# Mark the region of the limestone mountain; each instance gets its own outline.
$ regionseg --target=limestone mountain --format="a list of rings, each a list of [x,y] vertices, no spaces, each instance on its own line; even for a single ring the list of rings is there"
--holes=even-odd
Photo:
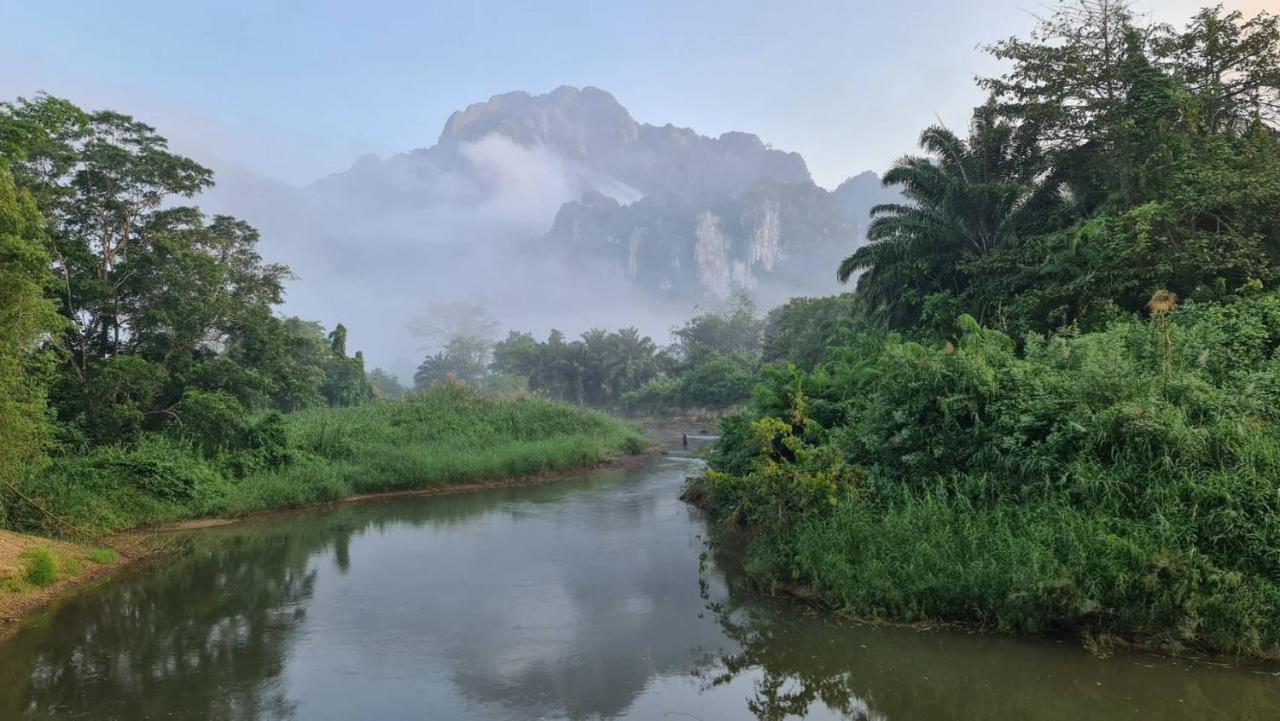
[[[835,267],[861,241],[869,207],[886,196],[875,175],[863,173],[830,192],[814,184],[802,156],[773,148],[754,135],[737,131],[710,138],[687,128],[638,122],[611,94],[596,88],[561,87],[547,94],[504,93],[450,115],[434,145],[384,157],[365,155],[345,170],[300,187],[220,168],[220,183],[204,207],[241,216],[262,230],[264,254],[287,263],[306,282],[289,285],[289,313],[372,328],[387,337],[361,340],[373,352],[399,343],[404,325],[384,316],[389,312],[411,317],[434,302],[478,299],[509,323],[538,329],[546,318],[571,317],[575,326],[606,325],[623,309],[657,334],[696,304],[709,304],[742,288],[764,306],[797,295],[835,291]],[[377,295],[367,292],[371,278],[377,282]]]

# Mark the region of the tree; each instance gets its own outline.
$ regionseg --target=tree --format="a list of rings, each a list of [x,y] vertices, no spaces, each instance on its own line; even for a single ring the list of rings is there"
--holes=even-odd
[[[331,352],[337,357],[342,358],[346,358],[347,330],[343,324],[338,323],[329,335],[330,345]]]
[[[472,336],[456,335],[448,342],[443,350],[427,356],[419,366],[414,376],[415,387],[422,389],[441,382],[460,382],[478,386],[483,380],[486,373],[489,344],[482,339]]]
[[[1040,22],[1029,38],[1012,37],[986,47],[995,58],[1013,63],[1011,70],[999,77],[979,79],[978,85],[1000,99],[1000,111],[1003,116],[1025,119],[1037,126],[1042,140],[1054,147],[1075,147],[1100,136],[1125,94],[1122,69],[1128,49],[1126,36],[1133,28],[1133,14],[1129,0],[1073,0],[1059,3],[1053,13]]]
[[[161,210],[166,198],[190,197],[212,185],[212,172],[189,159],[169,152],[166,141],[150,126],[113,111],[78,112],[64,100],[42,96],[4,105],[0,124],[8,127],[4,134],[16,148],[15,176],[39,200],[50,227],[55,269],[62,281],[57,297],[67,324],[65,360],[79,384],[87,384],[93,360],[121,353],[135,331],[122,314],[123,292],[133,277],[132,258],[148,250],[148,228],[155,222],[165,225],[176,210]]]
[[[1159,28],[1153,39],[1153,53],[1160,68],[1180,81],[1202,101],[1201,115],[1208,131],[1214,133],[1228,128],[1243,133],[1255,122],[1262,122],[1275,129],[1280,122],[1280,18],[1263,12],[1246,21],[1239,10],[1228,13],[1219,5],[1200,10],[1180,33],[1170,28]]]
[[[1268,286],[1280,279],[1280,237],[1276,230],[1280,172],[1276,131],[1272,126],[1280,51],[1275,19],[1264,14],[1247,22],[1218,8],[1201,11],[1182,33],[1166,27],[1137,27],[1121,5],[1088,2],[1067,6],[1044,22],[1034,38],[997,46],[997,55],[1014,61],[1014,69],[991,87],[1000,93],[999,108],[1015,122],[1038,124],[1049,176],[1071,212],[1050,215],[1017,243],[957,264],[969,279],[967,292],[948,307],[953,311],[967,311],[1010,332],[1048,331],[1067,325],[1095,329],[1125,313],[1140,313],[1154,288],[1170,289],[1183,297],[1220,300],[1256,281]]]
[[[922,133],[919,144],[929,155],[904,157],[882,178],[886,186],[898,186],[909,203],[876,205],[867,235],[869,242],[843,261],[836,272],[839,280],[846,283],[858,271],[857,296],[862,309],[870,319],[895,329],[909,327],[920,321],[927,297],[933,294],[961,294],[970,282],[961,263],[1010,245],[1027,233],[1036,231],[1060,209],[1059,183],[1046,175],[1046,163],[1037,145],[1037,126],[1027,123],[1016,125],[999,119],[996,103],[990,102],[975,111],[967,139],[962,139],[943,126],[932,126]]]
[[[856,300],[852,292],[839,295],[816,298],[797,297],[771,310],[766,317],[761,361],[765,363],[789,362],[805,369],[811,369],[824,359],[828,347],[837,344],[843,332],[857,326],[860,320],[856,312]]]
[[[407,390],[396,376],[380,368],[375,368],[368,373],[369,382],[372,387],[375,398],[398,400],[402,399],[407,395]]]
[[[481,304],[461,303],[435,303],[427,316],[416,319],[408,325],[411,334],[429,340],[428,348],[435,348],[437,352],[428,355],[420,365],[414,376],[415,386],[421,389],[445,380],[459,381],[471,384],[480,384],[486,373],[498,324]]]
[[[721,307],[696,315],[683,325],[672,330],[679,353],[686,359],[703,352],[728,353],[739,352],[754,355],[759,353],[763,323],[756,315],[756,308],[746,293],[738,293]]]
[[[642,337],[637,328],[629,327],[609,336],[606,363],[606,371],[610,380],[611,399],[615,402],[619,401],[623,393],[639,388],[657,376],[660,370],[656,344],[647,336]]]
[[[42,222],[32,197],[17,188],[9,171],[0,166],[0,439],[0,482],[11,482],[25,465],[32,463],[43,454],[49,433],[45,409],[45,386],[48,355],[40,350],[41,341],[60,327],[55,307],[44,295],[45,286],[50,282],[49,259],[42,242]]]

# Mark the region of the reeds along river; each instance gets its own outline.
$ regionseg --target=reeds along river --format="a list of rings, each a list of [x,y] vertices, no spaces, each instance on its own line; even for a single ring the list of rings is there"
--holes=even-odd
[[[697,462],[670,456],[638,472],[613,472],[536,487],[347,505],[331,510],[275,516],[186,536],[178,558],[125,573],[45,611],[0,645],[0,719],[704,719],[852,718],[857,719],[1280,719],[1280,679],[1258,672],[1137,656],[1092,657],[1076,645],[843,624],[795,604],[762,598],[726,577],[713,561],[700,568],[705,528],[699,513],[677,499],[685,477]]]

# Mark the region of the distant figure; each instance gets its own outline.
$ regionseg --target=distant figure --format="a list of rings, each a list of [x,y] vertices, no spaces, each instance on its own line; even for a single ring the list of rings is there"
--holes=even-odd
[[[686,449],[688,448],[688,438],[687,434],[682,434],[682,447]]]

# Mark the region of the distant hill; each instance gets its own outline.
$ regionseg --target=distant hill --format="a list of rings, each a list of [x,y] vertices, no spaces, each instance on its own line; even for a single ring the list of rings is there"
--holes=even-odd
[[[386,340],[368,339],[362,344],[377,356],[379,346],[402,343],[404,321],[433,302],[467,299],[487,302],[497,316],[533,329],[553,322],[570,331],[583,324],[608,324],[624,311],[655,333],[696,304],[709,304],[742,289],[765,307],[791,296],[833,293],[835,265],[861,242],[870,206],[893,197],[872,172],[854,176],[832,192],[815,185],[801,155],[772,148],[753,134],[732,131],[713,139],[686,128],[638,123],[611,94],[596,88],[561,87],[547,94],[505,93],[451,114],[434,145],[385,157],[363,156],[345,170],[298,188],[236,169],[222,169],[207,208],[239,215],[262,229],[264,254],[289,264],[304,281],[289,287],[289,311],[359,329],[363,318]],[[416,351],[396,350],[405,355],[389,362],[405,368]]]

